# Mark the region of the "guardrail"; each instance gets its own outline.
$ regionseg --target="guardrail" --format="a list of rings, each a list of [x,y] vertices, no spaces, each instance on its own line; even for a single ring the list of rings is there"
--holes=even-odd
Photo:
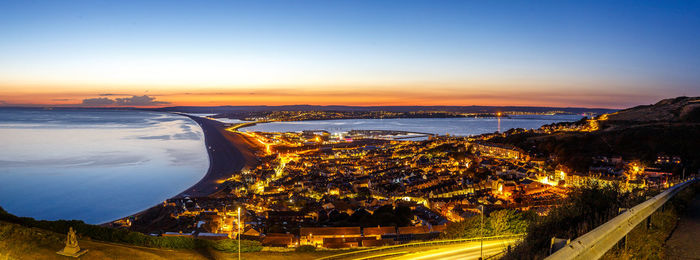
[[[339,259],[356,255],[367,253],[372,253],[401,248],[410,247],[428,246],[459,243],[468,242],[481,241],[481,236],[476,238],[459,239],[445,240],[438,240],[422,242],[418,242],[402,244],[397,245],[380,247],[350,252],[319,258],[316,260],[324,260]],[[482,238],[485,240],[508,239],[509,238],[515,239],[516,238],[521,238],[525,236],[525,234],[514,234],[510,235],[505,235],[486,237]]]
[[[634,228],[667,202],[671,198],[677,193],[685,188],[690,184],[698,180],[694,178],[677,184],[652,198],[628,210],[591,231],[577,238],[570,243],[546,258],[550,260],[567,259],[599,259],[619,241],[627,235]]]

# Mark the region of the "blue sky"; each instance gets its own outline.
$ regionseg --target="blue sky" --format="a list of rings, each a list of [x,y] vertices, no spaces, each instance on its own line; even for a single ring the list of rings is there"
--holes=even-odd
[[[344,103],[343,99],[327,98],[343,95],[354,97],[346,104],[437,104],[460,105],[484,104],[553,105],[624,107],[674,96],[700,94],[700,1],[285,1],[38,1],[2,1],[0,6],[0,91],[0,100],[6,104],[69,104],[107,92],[135,95],[152,95],[172,104],[247,104]],[[253,92],[269,95],[251,98],[242,94]]]

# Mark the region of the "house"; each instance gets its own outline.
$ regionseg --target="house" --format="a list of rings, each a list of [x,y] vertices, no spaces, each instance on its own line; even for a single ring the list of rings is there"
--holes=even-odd
[[[364,237],[369,238],[373,238],[378,239],[385,238],[388,236],[396,236],[397,234],[396,227],[391,226],[389,227],[384,227],[379,226],[375,227],[369,227],[363,228],[363,233]]]
[[[361,237],[325,237],[327,238],[323,238],[323,247],[328,248],[347,248],[356,247],[360,246],[360,244],[363,238]]]
[[[241,235],[242,238],[245,239],[249,239],[256,240],[260,238],[261,234],[260,232],[255,229],[251,227],[247,227]]]
[[[361,246],[364,247],[371,247],[382,246],[393,245],[397,242],[393,239],[377,239],[367,238],[363,238],[361,241]]]
[[[309,244],[318,246],[323,244],[325,248],[324,239],[329,238],[346,238],[361,237],[362,235],[360,227],[300,227],[300,239],[302,244]],[[336,241],[328,241],[331,242],[338,242]]]
[[[263,238],[262,243],[263,246],[284,247],[289,247],[294,245],[294,237],[292,234],[278,233],[269,233]]]
[[[428,226],[410,226],[406,227],[398,227],[398,235],[397,240],[404,240],[424,239],[422,240],[429,239],[434,239],[438,237],[440,233],[435,232],[431,234],[431,228]]]

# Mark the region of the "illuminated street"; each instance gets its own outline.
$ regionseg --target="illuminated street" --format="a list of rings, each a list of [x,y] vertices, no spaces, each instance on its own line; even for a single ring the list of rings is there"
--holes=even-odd
[[[399,256],[387,259],[400,260],[421,260],[438,259],[442,260],[459,259],[477,259],[481,256],[480,247],[480,242],[472,242],[447,245],[437,249],[429,249],[425,252],[426,248],[414,248],[410,249],[406,248],[396,249],[407,253]],[[496,240],[484,241],[483,254],[484,252],[484,258],[500,253],[506,250],[508,245],[512,245],[516,243],[518,239],[506,239],[502,240]],[[376,253],[376,255],[382,255],[392,253],[384,251]],[[362,258],[368,258],[372,256],[363,256]]]

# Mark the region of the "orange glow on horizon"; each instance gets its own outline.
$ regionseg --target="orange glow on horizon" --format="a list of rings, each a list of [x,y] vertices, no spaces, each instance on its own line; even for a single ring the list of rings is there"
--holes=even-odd
[[[623,108],[627,106],[618,104],[620,99],[639,98],[622,93],[592,93],[583,91],[559,93],[532,87],[519,89],[500,85],[496,86],[492,85],[431,87],[418,84],[363,86],[338,85],[334,86],[278,86],[223,87],[152,86],[148,88],[128,85],[107,85],[103,87],[95,87],[91,85],[63,86],[49,87],[42,85],[13,85],[0,87],[0,105],[61,106],[91,106],[82,104],[84,99],[102,98],[107,99],[128,98],[134,96],[148,96],[161,103],[154,105],[144,105],[140,107],[186,106],[259,105],[295,105],[299,104],[318,105],[387,106],[467,106],[474,105],[497,106],[565,106]]]

